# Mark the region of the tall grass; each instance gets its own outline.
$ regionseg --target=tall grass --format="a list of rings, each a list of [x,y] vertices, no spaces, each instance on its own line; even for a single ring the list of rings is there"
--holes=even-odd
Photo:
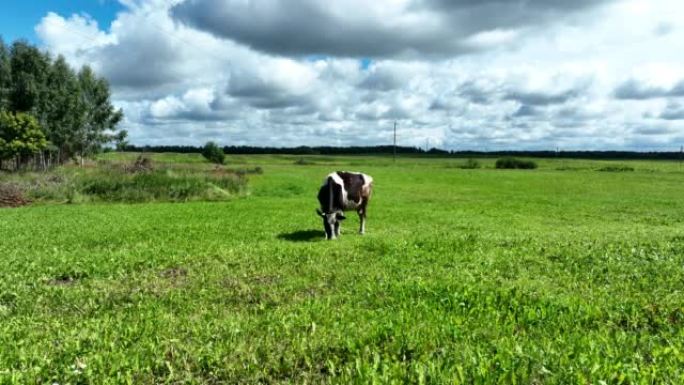
[[[214,176],[209,174],[180,172],[167,169],[134,174],[132,175],[110,170],[101,174],[90,175],[78,181],[78,191],[83,194],[104,201],[129,202],[167,201],[208,200],[220,200],[241,193],[246,186],[245,178],[235,175],[226,175]]]
[[[126,172],[124,168],[112,166],[101,166],[91,169],[62,169],[50,174],[34,174],[26,175],[16,183],[24,190],[27,196],[36,201],[43,201],[77,203],[89,201],[104,202],[128,202],[133,203],[158,201],[163,202],[179,202],[201,200],[212,201],[228,199],[247,192],[247,179],[243,173],[219,173],[200,170],[178,169],[169,168],[139,172]]]

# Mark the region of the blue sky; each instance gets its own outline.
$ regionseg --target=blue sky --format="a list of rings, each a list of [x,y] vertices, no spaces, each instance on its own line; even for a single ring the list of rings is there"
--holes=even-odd
[[[0,7],[0,34],[7,43],[17,39],[23,38],[38,44],[38,39],[35,33],[34,28],[48,12],[54,12],[66,16],[74,14],[87,14],[97,21],[100,29],[107,29],[109,25],[116,17],[117,12],[123,9],[120,3],[114,0],[31,0],[11,1],[5,0]]]

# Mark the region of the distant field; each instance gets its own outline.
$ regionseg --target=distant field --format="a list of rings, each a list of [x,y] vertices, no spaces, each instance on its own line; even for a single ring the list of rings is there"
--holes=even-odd
[[[684,170],[678,162],[627,161],[539,160],[537,170],[494,170],[495,159],[479,159],[482,169],[461,169],[464,159],[400,158],[395,164],[390,157],[262,156],[228,156],[228,167],[263,167],[263,175],[250,175],[247,194],[222,202],[115,204],[40,204],[17,209],[0,209],[0,384],[173,384],[300,383],[532,384],[684,384]],[[324,242],[321,224],[315,214],[317,189],[326,173],[337,170],[363,171],[375,177],[375,191],[369,207],[367,235],[357,235],[358,218],[349,214],[340,241]],[[199,155],[156,154],[154,162],[210,169]],[[102,162],[130,162],[137,154],[103,154]],[[612,172],[625,166],[635,171]]]

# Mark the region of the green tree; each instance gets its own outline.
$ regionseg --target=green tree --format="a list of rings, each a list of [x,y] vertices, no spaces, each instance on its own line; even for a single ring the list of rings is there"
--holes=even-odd
[[[22,164],[31,156],[47,148],[48,142],[37,121],[33,116],[25,113],[13,113],[4,111],[0,111],[0,160],[17,159],[17,165]]]
[[[202,154],[206,159],[213,163],[219,164],[223,164],[225,160],[225,155],[222,149],[214,142],[211,141],[206,143],[203,149]]]
[[[60,55],[51,66],[47,79],[47,97],[43,112],[39,115],[43,118],[41,122],[47,136],[63,160],[71,157],[75,154],[78,140],[76,133],[80,130],[84,123],[85,115],[85,104],[82,100],[80,87],[76,74]]]
[[[131,144],[127,141],[128,133],[126,130],[122,130],[118,132],[118,133],[114,135],[114,139],[115,149],[118,151],[125,151],[126,147],[127,147]]]
[[[9,97],[11,85],[11,77],[10,54],[8,49],[3,40],[0,37],[0,110],[7,110],[9,107]]]
[[[51,144],[49,152],[58,155],[58,162],[89,156],[101,150],[103,146],[109,143],[124,143],[127,135],[126,131],[116,129],[123,117],[123,112],[112,107],[109,85],[105,79],[97,76],[89,67],[83,67],[78,73],[70,67],[64,58],[60,56],[54,60],[46,53],[24,41],[14,42],[9,50],[0,38],[0,111],[29,114],[36,118],[40,129]],[[54,157],[48,156],[48,162]]]
[[[50,59],[48,55],[41,53],[38,49],[23,41],[18,41],[13,44],[10,53],[11,86],[9,92],[9,110],[16,112],[21,112],[32,113],[36,116],[40,115],[46,101],[46,93],[47,89],[46,84],[50,66]]]
[[[96,76],[89,66],[84,66],[78,74],[80,119],[79,126],[74,131],[73,145],[74,155],[78,154],[82,157],[91,155],[101,150],[103,145],[117,140],[125,139],[125,131],[117,131],[116,127],[123,118],[123,113],[121,109],[115,110],[110,101],[109,83],[104,79]]]

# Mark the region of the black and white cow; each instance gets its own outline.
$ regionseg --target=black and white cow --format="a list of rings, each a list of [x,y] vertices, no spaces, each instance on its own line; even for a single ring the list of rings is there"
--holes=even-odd
[[[321,208],[316,210],[319,216],[323,217],[323,222],[326,235],[326,239],[334,239],[340,235],[340,221],[345,220],[344,211],[356,210],[360,219],[360,233],[364,235],[365,229],[366,209],[372,192],[373,178],[365,174],[352,172],[337,171],[329,174],[323,182],[318,194],[318,200]]]

